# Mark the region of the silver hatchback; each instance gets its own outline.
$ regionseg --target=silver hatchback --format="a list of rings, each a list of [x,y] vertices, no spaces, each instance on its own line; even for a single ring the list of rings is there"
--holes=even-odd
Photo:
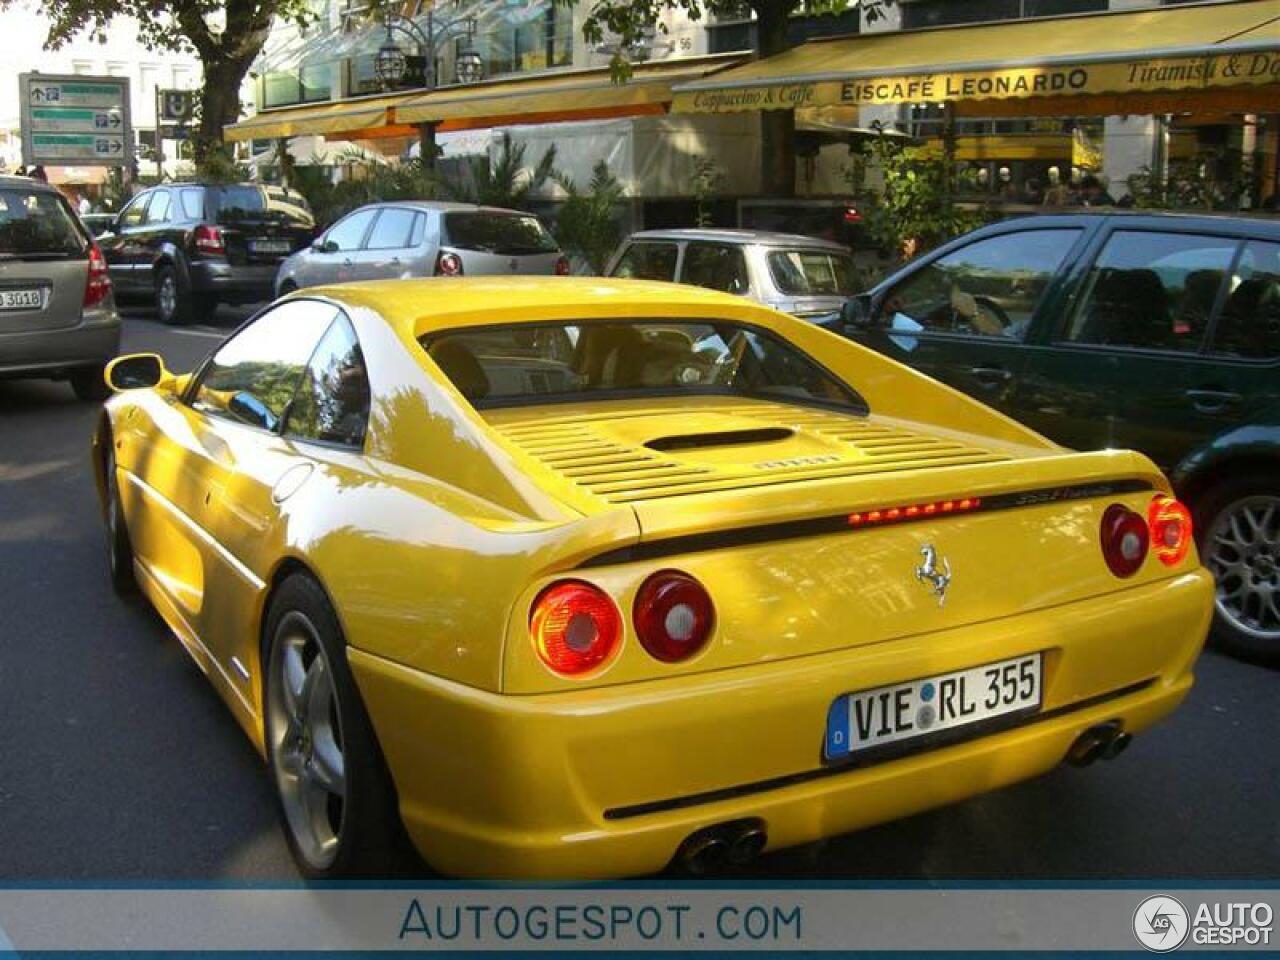
[[[527,213],[477,205],[428,201],[407,201],[372,204],[359,208],[334,224],[309,247],[283,261],[276,277],[276,295],[314,285],[378,279],[465,275],[568,274],[569,262],[537,217]]]
[[[0,177],[0,377],[68,379],[80,399],[102,400],[108,391],[103,379],[103,366],[119,352],[120,324],[105,260],[95,242],[59,192],[43,182],[21,177]]]
[[[607,276],[669,281],[700,286],[749,297],[775,309],[803,318],[814,319],[838,312],[848,297],[858,292],[853,261],[849,249],[834,242],[790,234],[728,229],[673,229],[636,232],[616,252],[607,271]]]

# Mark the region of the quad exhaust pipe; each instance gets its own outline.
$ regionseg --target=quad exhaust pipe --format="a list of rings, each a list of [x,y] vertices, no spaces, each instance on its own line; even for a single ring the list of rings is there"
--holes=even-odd
[[[1101,759],[1110,760],[1120,755],[1131,743],[1132,735],[1123,731],[1121,722],[1117,720],[1089,728],[1079,736],[1068,751],[1066,761],[1073,766],[1086,767]]]
[[[767,844],[767,831],[764,822],[755,818],[719,824],[698,830],[685,839],[676,853],[676,860],[691,874],[700,876],[717,871],[727,865],[742,866],[754,860],[764,849]]]

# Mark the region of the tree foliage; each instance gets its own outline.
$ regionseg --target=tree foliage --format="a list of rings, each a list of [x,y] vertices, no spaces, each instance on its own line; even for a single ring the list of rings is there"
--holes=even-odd
[[[103,38],[115,17],[133,17],[137,22],[141,41],[149,49],[195,54],[203,65],[204,80],[198,108],[199,120],[194,146],[197,162],[202,162],[208,152],[222,142],[222,127],[240,118],[240,87],[253,61],[260,53],[274,22],[284,19],[305,27],[314,17],[310,0],[38,0],[38,9],[51,21],[45,45],[47,49],[57,49],[85,31],[93,38]],[[0,0],[0,10],[5,10],[24,0]]]
[[[617,213],[625,198],[623,187],[610,171],[605,161],[601,160],[594,166],[592,178],[586,192],[581,191],[573,180],[560,172],[553,176],[568,195],[558,212],[554,233],[562,248],[586,262],[594,274],[603,274],[610,256],[622,239],[622,225]]]

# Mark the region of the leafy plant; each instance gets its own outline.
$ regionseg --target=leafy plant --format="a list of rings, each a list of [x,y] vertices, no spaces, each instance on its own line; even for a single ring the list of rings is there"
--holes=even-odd
[[[335,185],[322,167],[297,166],[293,171],[296,189],[303,195],[314,214],[318,225],[325,227],[360,206],[379,201],[433,199],[440,195],[441,187],[437,174],[418,159],[393,165],[353,148],[339,155],[338,162],[348,173]]]
[[[514,142],[509,132],[504,132],[496,161],[491,162],[487,155],[470,159],[462,176],[446,179],[442,185],[448,196],[460,201],[522,210],[527,204],[530,196],[544,185],[555,173],[556,149],[554,145],[548,148],[527,177],[524,162],[527,146]]]
[[[1147,165],[1128,179],[1127,183],[1136,207],[1148,209],[1191,210],[1239,210],[1251,178],[1246,159],[1240,152],[1224,149],[1189,159],[1169,161],[1165,177]]]
[[[904,145],[882,136],[872,140],[868,153],[855,154],[845,168],[845,178],[872,237],[880,248],[892,251],[905,261],[979,225],[983,221],[980,214],[960,207],[954,201],[955,183],[951,165],[945,155],[935,148]],[[867,180],[872,168],[879,168],[884,186],[879,190],[872,189]]]
[[[197,175],[199,179],[217,183],[241,183],[251,178],[247,166],[236,161],[231,149],[221,144],[204,152],[196,165]]]
[[[622,238],[622,225],[617,211],[625,199],[624,189],[602,159],[593,167],[593,175],[586,192],[581,191],[571,178],[561,173],[554,174],[554,179],[568,194],[558,213],[554,233],[565,250],[586,262],[594,274],[603,274],[610,256]]]

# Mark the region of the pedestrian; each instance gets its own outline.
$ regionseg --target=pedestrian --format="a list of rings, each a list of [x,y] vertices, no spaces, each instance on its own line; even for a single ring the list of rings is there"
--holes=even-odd
[[[40,165],[35,165],[29,169],[28,176],[41,182],[48,183],[48,178],[44,167]]]
[[[1056,166],[1050,166],[1047,172],[1049,185],[1048,189],[1044,192],[1043,205],[1053,207],[1064,207],[1070,204],[1070,192],[1066,185],[1062,183],[1060,167]]]
[[[1100,178],[1092,174],[1085,174],[1080,180],[1080,202],[1083,206],[1092,207],[1115,206],[1115,200],[1110,194]]]
[[[91,213],[93,208],[92,204],[86,194],[80,192],[77,203],[77,209],[79,214],[84,215]]]

